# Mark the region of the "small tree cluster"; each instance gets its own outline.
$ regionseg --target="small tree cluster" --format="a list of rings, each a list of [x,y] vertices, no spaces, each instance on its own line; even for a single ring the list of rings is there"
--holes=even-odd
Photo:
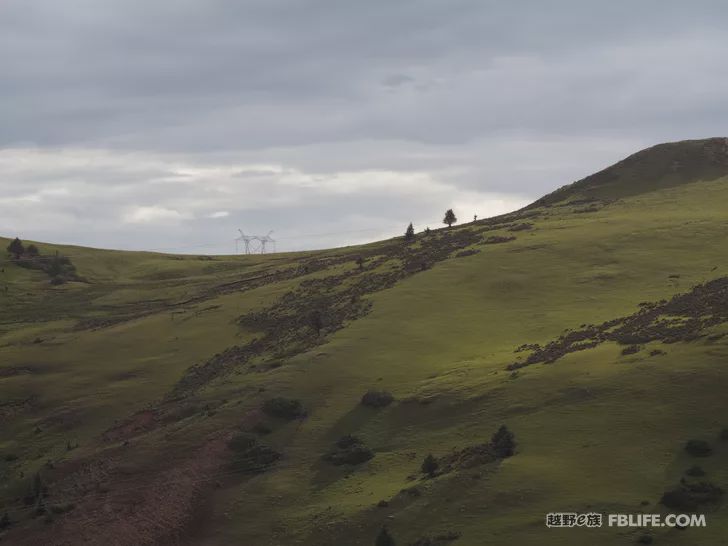
[[[7,251],[14,259],[19,266],[30,269],[41,270],[51,277],[51,284],[61,284],[69,280],[77,279],[76,273],[76,269],[69,258],[56,252],[53,256],[43,256],[36,245],[31,244],[26,247],[17,236],[7,247]]]
[[[38,247],[34,244],[30,244],[26,248],[20,239],[16,237],[8,246],[7,249],[8,254],[15,258],[17,260],[24,256],[31,258],[39,256],[40,254]]]
[[[19,259],[25,252],[25,248],[20,239],[16,237],[7,247],[7,252],[16,259]]]

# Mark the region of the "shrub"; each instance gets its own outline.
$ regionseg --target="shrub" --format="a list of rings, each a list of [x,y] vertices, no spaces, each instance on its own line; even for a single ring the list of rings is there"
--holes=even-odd
[[[250,449],[255,445],[256,441],[254,437],[244,433],[239,433],[232,437],[228,442],[228,447],[232,450],[236,452],[244,452]]]
[[[282,397],[278,397],[267,400],[264,404],[262,408],[265,413],[270,416],[287,420],[291,420],[305,416],[306,414],[305,410],[300,400],[294,399],[289,399]]]
[[[723,494],[722,489],[708,482],[701,482],[697,484],[682,484],[678,487],[664,493],[661,498],[660,503],[669,508],[678,510],[693,511],[701,505],[717,503],[721,498]]]
[[[621,351],[622,356],[623,355],[627,355],[634,354],[640,351],[641,347],[638,345],[630,345],[626,347]]]
[[[61,284],[69,280],[82,280],[77,276],[75,266],[68,257],[61,255],[57,253],[52,256],[42,256],[34,245],[30,245],[24,252],[22,256],[17,257],[17,265],[28,269],[44,271],[51,279],[51,284]]]
[[[707,441],[693,439],[688,441],[685,445],[685,451],[689,454],[693,456],[700,457],[704,457],[708,456],[712,453],[712,449]]]
[[[432,454],[428,454],[425,458],[421,466],[422,473],[426,474],[430,477],[434,477],[435,473],[439,467],[439,464],[437,460]]]
[[[317,336],[320,336],[321,331],[324,327],[324,318],[323,313],[319,310],[314,310],[309,314],[308,319],[308,323],[311,328],[315,331]]]
[[[380,531],[377,537],[375,542],[375,546],[395,546],[396,543],[391,535],[385,525]]]
[[[233,466],[237,471],[250,472],[260,472],[264,471],[271,465],[281,458],[281,454],[268,446],[257,444],[255,437],[242,433],[234,436],[228,443],[228,447],[235,452],[235,457],[233,462]]]
[[[361,404],[368,407],[379,408],[385,407],[392,403],[394,399],[391,393],[384,391],[370,390],[362,396]]]
[[[479,253],[480,251],[476,249],[467,249],[459,252],[454,256],[457,257],[467,257]]]
[[[692,477],[700,477],[705,475],[705,471],[699,466],[695,465],[686,470],[685,474]]]
[[[252,428],[252,432],[257,433],[255,434],[265,435],[269,434],[273,431],[272,430],[267,424],[263,423],[256,423]]]
[[[491,440],[491,445],[497,457],[504,458],[514,455],[516,444],[514,434],[504,425],[503,424],[493,436]]]
[[[373,458],[374,454],[370,449],[365,446],[361,440],[351,435],[345,435],[336,442],[334,448],[322,458],[332,464],[337,466],[344,465],[356,465],[361,464]]]
[[[720,439],[724,441],[728,440],[728,428],[723,428],[720,433]]]
[[[336,441],[336,446],[341,449],[346,449],[352,446],[359,444],[364,444],[361,440],[353,435],[347,434]]]
[[[271,465],[280,459],[282,455],[277,451],[266,445],[254,445],[251,449],[247,450],[238,460],[237,466],[242,470],[253,472],[261,472],[265,470]]]
[[[512,241],[517,238],[513,236],[499,236],[495,235],[487,238],[482,242],[485,244],[497,244],[504,243]]]
[[[7,528],[11,525],[11,521],[9,517],[7,510],[6,513],[5,511],[0,519],[0,530],[3,530]]]

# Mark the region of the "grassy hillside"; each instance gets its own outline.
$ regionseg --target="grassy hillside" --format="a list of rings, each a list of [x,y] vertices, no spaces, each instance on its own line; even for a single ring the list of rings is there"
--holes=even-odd
[[[2,540],[10,544],[120,544],[372,545],[385,524],[399,545],[632,545],[648,534],[657,545],[722,544],[728,530],[728,507],[719,494],[682,493],[693,506],[674,510],[659,503],[665,491],[705,482],[728,490],[728,441],[720,438],[728,422],[724,394],[728,388],[728,257],[727,180],[719,139],[656,146],[546,198],[521,212],[403,239],[322,252],[229,257],[179,256],[39,245],[42,254],[58,251],[73,260],[81,280],[54,286],[43,272],[21,268],[3,256],[0,284],[0,510],[10,518]],[[679,513],[691,508],[707,515],[706,529],[546,529],[547,512]],[[503,457],[488,442],[503,423],[515,434],[515,455]],[[377,409],[359,403],[368,390],[391,392],[394,401]],[[710,443],[710,456],[694,457],[683,448],[691,438]],[[431,453],[441,465],[431,478],[421,472],[421,462]],[[354,464],[333,464],[355,453],[369,459]],[[353,447],[335,447],[346,434],[358,438]],[[684,475],[697,464],[705,476]]]

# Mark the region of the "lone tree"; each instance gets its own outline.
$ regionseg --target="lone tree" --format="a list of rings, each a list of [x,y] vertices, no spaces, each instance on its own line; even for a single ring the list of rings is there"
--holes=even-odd
[[[17,259],[18,259],[25,253],[25,249],[20,239],[16,237],[8,246],[7,249],[8,253],[12,255]]]
[[[404,236],[405,240],[410,241],[414,239],[415,235],[414,229],[412,223],[410,223],[407,228]]]
[[[381,530],[377,537],[375,542],[375,546],[397,546],[393,538],[390,534],[386,526],[384,526]]]
[[[514,435],[505,425],[501,425],[497,432],[492,436],[491,443],[497,457],[504,458],[514,455],[516,443]]]
[[[437,460],[432,454],[428,454],[424,460],[421,466],[422,472],[426,474],[430,477],[434,477],[435,473],[439,467],[439,464]]]
[[[356,259],[356,263],[359,269],[359,270],[363,270],[364,266],[364,259],[362,256],[358,256]]]
[[[444,223],[448,225],[450,228],[452,224],[457,222],[457,219],[452,209],[448,209],[445,214],[443,222]]]

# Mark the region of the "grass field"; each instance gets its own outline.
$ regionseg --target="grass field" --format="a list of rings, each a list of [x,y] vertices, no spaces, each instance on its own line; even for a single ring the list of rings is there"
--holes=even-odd
[[[681,479],[728,488],[728,441],[719,438],[728,421],[725,398],[728,387],[728,308],[716,311],[695,336],[639,343],[635,353],[621,354],[627,345],[608,340],[545,363],[506,369],[529,356],[524,344],[546,345],[571,330],[632,315],[645,303],[665,301],[702,283],[728,276],[728,180],[721,139],[653,149],[598,177],[560,191],[518,213],[418,235],[412,243],[401,239],[328,251],[258,256],[180,256],[38,245],[43,255],[57,251],[73,260],[81,279],[53,287],[43,272],[21,268],[3,255],[0,278],[0,508],[11,520],[2,541],[11,544],[136,544],[175,543],[202,545],[371,545],[384,524],[400,545],[631,545],[649,534],[655,544],[723,544],[728,532],[728,507],[718,499],[695,508],[708,517],[705,529],[546,529],[547,512],[656,513],[681,512],[659,504],[663,493],[678,486]],[[452,452],[487,442],[503,423],[515,434],[517,453],[427,478],[419,470],[428,453],[444,461]],[[277,461],[254,468],[239,463],[227,440],[245,431],[280,455]],[[356,435],[375,455],[362,464],[334,466],[321,458],[345,434]],[[265,414],[260,407],[274,396],[301,400],[307,415],[290,420]],[[371,388],[391,392],[395,402],[378,410],[360,405],[361,396]],[[712,455],[694,458],[683,449],[690,439],[708,440]],[[27,500],[37,473],[46,491]],[[704,477],[683,476],[693,464],[703,467]],[[490,236],[515,239],[489,245]]]

